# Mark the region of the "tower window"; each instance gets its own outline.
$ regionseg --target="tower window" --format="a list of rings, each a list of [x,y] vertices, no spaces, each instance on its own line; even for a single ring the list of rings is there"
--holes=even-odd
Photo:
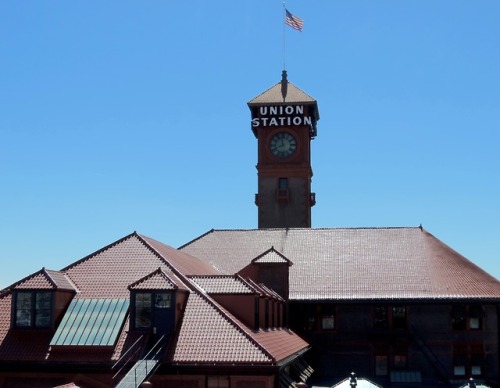
[[[277,201],[280,202],[285,202],[285,204],[288,200],[289,191],[288,188],[288,178],[280,177],[282,178],[278,178],[278,188],[276,193]]]
[[[288,178],[279,178],[278,182],[278,186],[279,190],[284,190],[288,189]]]

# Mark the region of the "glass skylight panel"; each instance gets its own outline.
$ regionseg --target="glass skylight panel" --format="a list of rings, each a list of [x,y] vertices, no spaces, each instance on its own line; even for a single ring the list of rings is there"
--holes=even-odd
[[[129,305],[129,299],[77,299],[72,301],[61,322],[50,344],[52,346],[110,346],[114,345],[127,313]]]

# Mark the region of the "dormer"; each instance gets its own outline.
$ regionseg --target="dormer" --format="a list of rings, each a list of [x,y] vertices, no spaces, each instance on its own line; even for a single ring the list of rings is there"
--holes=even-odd
[[[64,312],[77,291],[76,287],[64,272],[48,270],[43,267],[41,270],[33,274],[13,285],[11,289],[12,293],[11,326],[15,329],[46,329],[53,330],[61,319]]]
[[[238,275],[208,275],[204,276],[193,276],[189,277],[202,291],[208,295],[233,315],[255,331],[262,329],[269,329],[281,327],[284,322],[283,316],[284,308],[284,300],[278,295],[271,290],[267,289],[264,285],[258,285],[250,279],[244,279]]]
[[[258,284],[262,283],[267,287],[275,292],[287,301],[289,292],[289,267],[294,264],[272,246],[270,249],[264,252],[252,260],[250,264],[241,270],[238,274],[245,278],[248,277]]]
[[[160,268],[129,286],[130,296],[130,329],[132,330],[155,334],[159,337],[171,334],[175,329],[181,318],[188,296],[188,290],[173,274],[169,275]]]
[[[260,310],[259,319],[260,319],[259,323],[260,327],[265,329],[287,327],[288,325],[286,314],[286,302],[282,297],[262,283],[257,285],[251,278],[247,278],[246,281],[259,291],[259,312]]]

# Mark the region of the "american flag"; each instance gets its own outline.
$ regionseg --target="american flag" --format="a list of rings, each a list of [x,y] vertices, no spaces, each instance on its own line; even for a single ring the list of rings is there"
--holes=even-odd
[[[293,15],[287,10],[285,9],[286,12],[285,23],[294,29],[299,30],[297,31],[302,31],[303,24],[303,20]]]

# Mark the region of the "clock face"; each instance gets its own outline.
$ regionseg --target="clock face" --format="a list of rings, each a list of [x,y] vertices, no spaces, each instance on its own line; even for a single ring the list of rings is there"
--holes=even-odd
[[[291,156],[295,152],[297,145],[296,139],[288,132],[279,132],[272,137],[270,141],[270,150],[272,155],[281,158],[285,158]]]

